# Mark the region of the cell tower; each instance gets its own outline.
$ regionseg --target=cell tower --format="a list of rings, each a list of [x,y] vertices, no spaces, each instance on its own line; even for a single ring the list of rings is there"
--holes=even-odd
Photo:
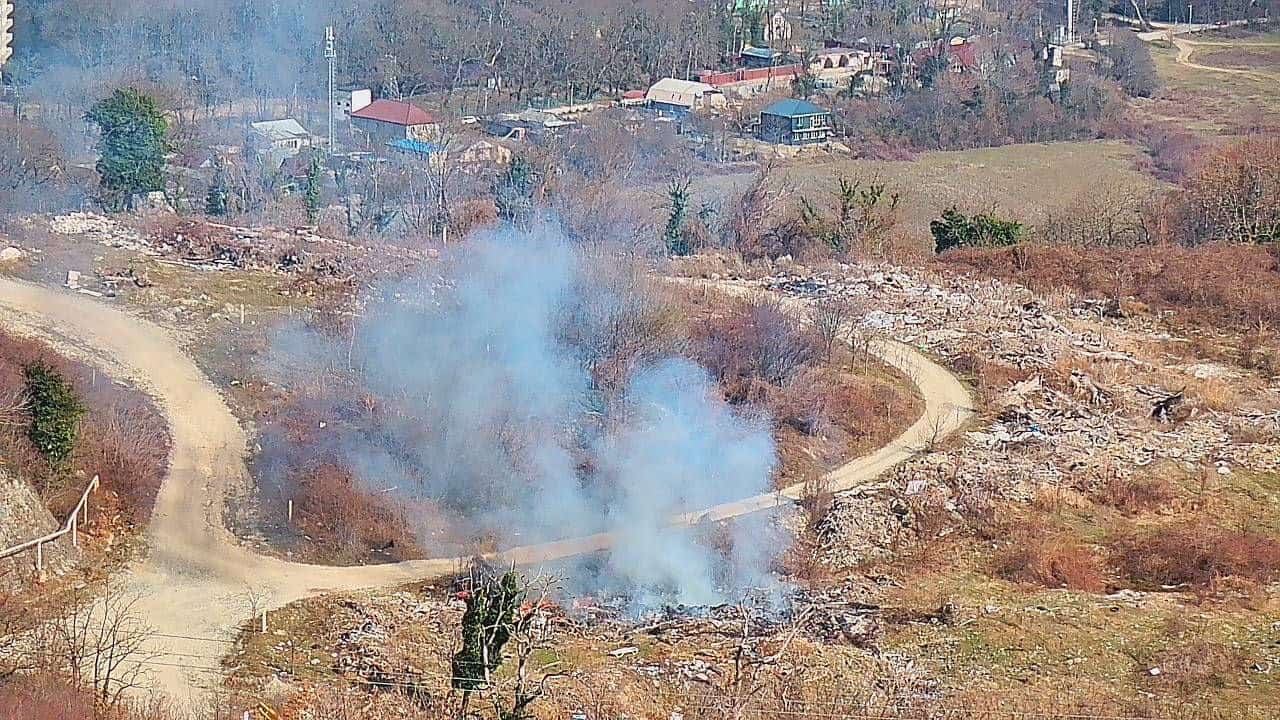
[[[337,57],[335,35],[333,26],[327,26],[325,30],[325,58],[327,59],[328,71],[327,89],[328,97],[328,151],[332,154],[335,149],[335,116],[336,94],[336,61]]]
[[[3,80],[3,69],[13,53],[12,47],[14,19],[14,6],[12,0],[0,0],[0,80]]]

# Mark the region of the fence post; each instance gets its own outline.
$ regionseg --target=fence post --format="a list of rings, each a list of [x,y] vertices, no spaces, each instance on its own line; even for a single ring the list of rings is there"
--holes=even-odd
[[[37,574],[42,573],[43,569],[43,562],[42,543],[37,543],[36,548],[36,568]]]
[[[71,519],[71,534],[73,547],[78,547],[78,524],[79,512],[73,512]]]

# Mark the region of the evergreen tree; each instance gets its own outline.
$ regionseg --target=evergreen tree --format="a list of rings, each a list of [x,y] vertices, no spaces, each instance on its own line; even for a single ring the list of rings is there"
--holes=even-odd
[[[461,623],[461,647],[452,659],[452,686],[467,693],[484,689],[489,685],[492,673],[503,663],[503,649],[511,638],[516,622],[516,612],[527,594],[516,572],[509,571],[497,578],[473,576],[473,586],[465,601],[466,607]]]
[[[315,225],[318,219],[321,207],[321,185],[322,171],[321,162],[318,154],[313,154],[308,165],[304,198],[308,224]]]
[[[221,217],[226,215],[228,211],[228,199],[229,195],[225,176],[220,163],[206,195],[205,208],[206,215],[213,217]]]
[[[134,195],[163,190],[165,155],[169,152],[168,121],[153,98],[135,89],[123,88],[94,104],[85,115],[86,121],[97,126],[100,134],[98,146],[100,156],[96,166],[100,179],[103,206],[112,211],[118,211],[131,207]]]
[[[494,197],[499,217],[505,221],[518,225],[525,225],[531,220],[534,208],[534,198],[537,182],[537,178],[533,165],[524,157],[516,157],[503,175],[495,184]]]
[[[28,437],[34,446],[55,466],[63,465],[71,456],[78,434],[78,426],[85,409],[70,383],[55,369],[40,360],[24,367],[26,397],[30,416]]]
[[[692,249],[686,230],[686,223],[688,211],[690,181],[686,179],[682,181],[672,181],[668,187],[668,194],[670,201],[670,211],[665,230],[664,237],[667,252],[672,256],[686,256],[692,254]]]

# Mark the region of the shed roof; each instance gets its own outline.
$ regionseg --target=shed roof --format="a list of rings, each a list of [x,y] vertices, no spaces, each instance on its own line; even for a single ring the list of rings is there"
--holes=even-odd
[[[804,100],[791,98],[777,101],[766,107],[761,113],[764,114],[788,117],[797,117],[828,114],[828,111],[810,102]]]
[[[295,139],[306,139],[311,137],[310,133],[296,120],[290,118],[278,120],[255,122],[250,125],[253,132],[272,142],[285,141]]]
[[[758,58],[771,60],[784,54],[783,51],[765,47],[758,47],[746,46],[741,51],[740,55]]]
[[[406,102],[378,99],[367,106],[351,113],[352,118],[378,121],[407,127],[411,126],[432,124],[438,122],[437,116],[421,108]]]

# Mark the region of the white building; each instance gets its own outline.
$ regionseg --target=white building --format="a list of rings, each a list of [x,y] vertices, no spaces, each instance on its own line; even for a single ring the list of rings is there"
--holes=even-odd
[[[674,112],[693,112],[706,108],[713,108],[725,105],[727,101],[723,93],[717,88],[709,84],[672,78],[665,78],[652,85],[645,96],[646,102],[651,108]]]

